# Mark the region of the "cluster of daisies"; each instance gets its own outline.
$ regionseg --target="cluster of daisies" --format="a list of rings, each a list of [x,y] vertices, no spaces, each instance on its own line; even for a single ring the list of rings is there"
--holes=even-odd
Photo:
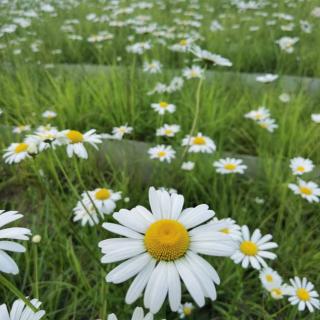
[[[251,119],[252,120],[256,122],[261,128],[265,129],[270,132],[273,132],[278,126],[273,118],[270,117],[270,110],[263,106],[262,106],[255,110],[251,110],[251,111],[245,114],[245,118]]]
[[[183,285],[198,307],[204,307],[206,298],[213,301],[217,299],[216,285],[220,284],[220,278],[216,270],[203,256],[227,257],[244,268],[252,268],[259,271],[259,276],[263,286],[275,300],[287,296],[291,305],[297,305],[301,312],[307,307],[310,312],[320,308],[320,301],[312,283],[305,278],[294,277],[289,284],[284,284],[279,274],[268,266],[267,261],[273,261],[277,256],[272,250],[278,247],[270,234],[263,235],[258,228],[251,233],[246,225],[240,226],[231,218],[219,219],[215,217],[215,213],[205,204],[201,204],[195,207],[183,209],[184,199],[182,195],[151,187],[149,191],[149,198],[150,210],[140,205],[130,210],[124,209],[114,213],[113,217],[116,223],[103,223],[103,228],[121,237],[103,240],[99,244],[103,255],[101,262],[106,264],[120,262],[120,264],[109,272],[106,277],[107,283],[120,284],[133,278],[125,297],[126,304],[133,304],[142,294],[145,308],[149,309],[152,314],[156,314],[167,300],[172,312],[179,312],[181,318],[191,314],[194,307],[192,303],[188,302],[182,304]],[[142,320],[144,314],[140,311]],[[113,315],[110,319],[116,319]]]

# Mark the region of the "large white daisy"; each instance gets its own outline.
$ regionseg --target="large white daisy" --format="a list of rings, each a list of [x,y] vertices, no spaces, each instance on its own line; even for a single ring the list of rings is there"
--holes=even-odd
[[[192,136],[188,135],[182,140],[182,146],[189,146],[188,151],[188,152],[192,153],[196,153],[200,152],[203,153],[212,153],[216,150],[216,146],[214,142],[211,138],[208,137],[203,135],[199,132],[196,136]]]
[[[130,286],[125,298],[126,302],[130,304],[137,300],[145,288],[144,299],[145,307],[150,309],[152,313],[158,312],[167,296],[172,310],[177,311],[181,303],[181,278],[192,297],[199,306],[204,306],[206,296],[215,301],[216,297],[215,284],[220,284],[220,279],[214,268],[203,258],[198,254],[204,254],[214,256],[231,256],[235,249],[235,243],[230,236],[219,232],[213,232],[211,224],[205,223],[214,217],[214,212],[205,204],[183,210],[184,196],[176,194],[170,194],[165,191],[155,190],[152,186],[149,190],[149,199],[151,212],[142,206],[138,206],[130,210],[123,209],[112,216],[121,224],[104,223],[103,228],[125,237],[104,240],[98,243],[104,255],[102,259],[102,263],[111,263],[126,260],[106,275],[106,282],[121,283],[133,277],[136,277]]]
[[[18,274],[19,270],[17,265],[13,259],[5,251],[14,252],[25,252],[25,247],[17,243],[9,240],[28,240],[31,234],[30,230],[26,228],[14,227],[9,228],[1,229],[2,227],[23,217],[23,215],[15,211],[8,211],[0,210],[0,272],[12,274]]]
[[[26,305],[23,301],[19,299],[14,302],[11,309],[10,314],[9,312],[6,305],[4,304],[0,305],[0,319],[3,320],[40,320],[45,315],[45,311],[41,310],[36,312],[32,311],[30,307],[26,306]],[[34,307],[38,309],[40,307],[41,303],[41,302],[36,299],[32,299],[30,302]]]

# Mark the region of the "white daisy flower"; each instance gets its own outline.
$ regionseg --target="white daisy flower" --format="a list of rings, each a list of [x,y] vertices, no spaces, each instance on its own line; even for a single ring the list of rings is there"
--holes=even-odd
[[[131,320],[153,320],[154,318],[152,313],[147,313],[149,314],[144,315],[144,312],[142,308],[140,307],[136,307],[132,316]],[[118,320],[117,316],[114,314],[109,314],[107,320]]]
[[[279,247],[275,242],[269,242],[273,237],[269,234],[262,236],[260,230],[256,229],[253,233],[251,237],[249,230],[247,226],[242,226],[241,229],[242,236],[238,243],[238,247],[235,253],[230,258],[237,264],[241,263],[242,267],[247,269],[250,264],[254,269],[260,270],[261,266],[266,267],[266,263],[263,259],[269,259],[273,260],[276,258],[276,254],[268,251],[268,250]]]
[[[180,320],[181,319],[185,319],[183,318],[187,317],[191,316],[194,309],[193,303],[187,302],[183,304],[179,307],[178,312]]]
[[[285,36],[277,40],[276,43],[279,45],[280,49],[284,51],[289,54],[294,52],[294,46],[299,40],[299,38],[297,37],[289,37]]]
[[[162,70],[162,64],[157,60],[153,60],[150,62],[144,62],[143,69],[143,71],[151,74],[160,73]]]
[[[241,228],[233,219],[229,218],[219,219],[215,217],[210,223],[212,226],[212,230],[216,232],[218,232],[229,235],[233,239],[237,240],[241,239]]]
[[[171,160],[175,158],[175,150],[169,145],[170,146],[162,145],[158,145],[154,147],[153,147],[148,150],[148,153],[151,159],[159,159],[161,162],[166,161],[170,164]]]
[[[37,145],[39,152],[41,152],[51,147],[55,150],[55,147],[61,145],[62,143],[59,139],[59,132],[56,128],[52,127],[48,130],[38,130],[32,135],[26,136],[28,137],[24,141],[29,144],[33,144]]]
[[[245,118],[251,119],[255,121],[257,121],[266,119],[270,117],[270,110],[263,106],[255,110],[251,110],[251,111],[245,114]]]
[[[20,134],[24,132],[29,131],[31,130],[31,126],[29,125],[21,125],[14,127],[12,131],[14,133]]]
[[[216,150],[216,146],[214,142],[210,137],[204,136],[199,132],[196,136],[192,136],[188,135],[182,140],[182,146],[189,146],[188,152],[193,153],[199,153],[197,152],[206,153],[212,153]]]
[[[305,173],[310,172],[313,170],[314,166],[313,162],[309,159],[306,159],[301,157],[297,157],[290,160],[290,167],[294,175],[301,175]]]
[[[291,98],[289,94],[287,93],[283,93],[279,96],[279,100],[284,103],[286,103],[290,102]]]
[[[13,259],[5,251],[16,252],[25,252],[25,248],[20,244],[9,240],[28,240],[31,233],[29,229],[17,227],[12,227],[10,228],[0,229],[0,272],[12,274],[18,274],[19,270],[17,265]],[[0,228],[23,217],[23,215],[15,211],[8,211],[0,210]],[[6,239],[8,240],[1,240]]]
[[[125,134],[131,134],[133,130],[134,129],[126,124],[118,127],[114,127],[112,131],[113,137],[116,139],[121,140]]]
[[[107,274],[106,278],[107,282],[116,283],[122,283],[131,278],[135,277],[126,295],[125,302],[130,304],[137,300],[145,289],[144,296],[144,305],[153,313],[158,313],[168,294],[169,304],[172,311],[177,311],[181,303],[181,279],[192,297],[200,308],[205,304],[205,296],[215,301],[216,297],[215,283],[219,285],[220,279],[214,268],[203,258],[198,254],[204,254],[214,256],[231,256],[235,249],[233,240],[227,235],[217,232],[213,232],[211,225],[206,223],[215,215],[205,204],[183,210],[184,196],[156,190],[152,186],[149,190],[149,200],[151,208],[151,212],[142,206],[138,206],[130,210],[123,209],[112,216],[121,224],[104,223],[103,227],[109,231],[125,237],[104,240],[98,244],[104,255],[101,261],[105,263],[112,263],[124,260],[120,265]]]
[[[311,117],[312,121],[314,121],[316,123],[320,123],[320,114],[312,114]]]
[[[99,216],[96,209],[92,203],[85,203],[82,201],[78,201],[76,207],[73,208],[73,215],[74,213],[73,221],[76,222],[80,221],[81,222],[81,226],[86,226],[88,223],[91,227],[92,226],[99,224],[100,218],[103,219],[103,214],[99,212]]]
[[[3,320],[40,320],[45,315],[45,311],[42,310],[35,312],[21,300],[20,299],[15,301],[14,300],[10,313],[9,312],[6,305],[4,304],[0,305],[0,319]],[[34,307],[38,309],[40,307],[41,303],[38,299],[33,299],[29,301]]]
[[[84,144],[87,143],[94,147],[96,149],[98,149],[96,145],[97,144],[102,142],[100,135],[95,133],[97,131],[94,129],[92,129],[87,132],[83,134],[81,132],[74,130],[65,130],[60,133],[59,137],[60,141],[67,144],[67,151],[68,157],[72,157],[74,154],[83,159],[88,159],[88,154]]]
[[[203,70],[200,66],[194,65],[190,68],[188,67],[183,69],[183,76],[187,79],[201,78],[203,75]]]
[[[247,168],[248,167],[242,163],[244,162],[240,159],[230,158],[224,158],[226,159],[221,159],[217,161],[214,162],[213,165],[216,169],[217,172],[223,174],[238,173],[243,174],[244,172]]]
[[[298,184],[290,184],[288,185],[289,187],[294,193],[299,195],[306,200],[311,203],[314,202],[318,202],[320,201],[319,196],[320,198],[320,190],[319,186],[315,183],[311,181],[307,182],[301,179],[298,179]]]
[[[194,54],[198,59],[210,62],[214,64],[215,65],[221,66],[230,67],[232,66],[232,62],[226,58],[223,57],[217,54],[212,53],[206,50],[201,49],[199,46],[192,46],[192,49],[191,47],[190,52]]]
[[[266,267],[260,271],[259,277],[264,288],[268,291],[270,291],[275,288],[279,288],[280,287],[282,283],[282,279],[280,275],[274,270],[268,267]]]
[[[257,122],[260,127],[267,130],[268,131],[272,133],[276,128],[277,130],[278,126],[275,121],[274,119],[270,118],[266,118],[261,120],[260,120]]]
[[[304,278],[295,277],[294,279],[290,279],[291,286],[290,287],[290,296],[289,300],[292,305],[298,305],[298,311],[304,311],[306,306],[310,312],[314,312],[316,309],[320,309],[320,303],[319,296],[318,292],[314,290],[314,285],[304,277]]]
[[[174,137],[176,133],[180,131],[180,126],[175,124],[171,125],[165,124],[163,126],[156,130],[156,136],[163,136],[170,137]]]
[[[151,106],[153,109],[161,115],[163,115],[167,112],[170,113],[174,113],[176,109],[176,106],[167,102],[163,101],[162,101],[158,103],[152,103]]]
[[[279,76],[274,74],[268,74],[270,73],[262,75],[256,77],[256,81],[258,82],[265,83],[269,83],[274,81],[278,79]]]
[[[170,50],[178,52],[187,52],[190,48],[190,47],[194,41],[194,40],[190,38],[188,39],[183,39],[181,40],[177,43],[169,47]]]
[[[152,49],[151,48],[151,43],[149,42],[140,42],[138,43],[134,43],[136,44],[126,46],[126,51],[132,53],[138,54],[141,55],[148,50]]]
[[[46,110],[46,111],[42,113],[42,117],[48,119],[52,119],[56,117],[57,115],[57,113],[53,111],[49,110]]]
[[[14,163],[18,163],[27,158],[31,158],[31,154],[37,153],[35,149],[34,150],[35,145],[31,143],[23,142],[21,143],[13,143],[6,149],[4,154],[3,157],[6,163],[10,164]]]
[[[111,189],[103,188],[97,188],[95,190],[82,193],[82,198],[84,203],[88,204],[92,204],[92,200],[94,202],[94,206],[103,214],[110,214],[115,210],[116,206],[116,202],[120,200],[122,198],[121,193],[122,192],[116,192]]]
[[[181,166],[181,169],[187,171],[192,171],[194,169],[195,163],[191,161],[186,161],[188,162],[183,162]]]

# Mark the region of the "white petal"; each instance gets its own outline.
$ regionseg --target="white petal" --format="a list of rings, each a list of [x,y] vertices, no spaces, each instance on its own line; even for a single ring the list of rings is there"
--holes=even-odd
[[[181,304],[181,284],[179,274],[174,263],[173,262],[169,262],[167,266],[168,276],[168,291],[169,301],[170,307],[173,312],[176,312]]]
[[[126,227],[118,225],[119,224],[109,223],[104,223],[103,222],[102,227],[111,232],[116,234],[131,238],[138,239],[142,239],[143,237],[142,235]]]
[[[208,210],[208,206],[204,204],[203,204],[193,208],[189,208],[183,211],[180,216],[178,220],[181,223],[188,229],[190,229],[196,226],[201,224],[206,221],[210,220],[214,215],[214,211],[210,210]]]

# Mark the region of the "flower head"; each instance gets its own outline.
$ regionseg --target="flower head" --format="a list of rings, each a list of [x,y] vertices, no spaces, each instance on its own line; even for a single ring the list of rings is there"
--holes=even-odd
[[[243,174],[244,172],[247,168],[247,166],[243,164],[241,159],[229,158],[224,158],[226,159],[221,159],[217,161],[214,162],[213,165],[216,169],[217,172],[223,174],[238,173]]]
[[[175,158],[175,150],[169,145],[170,146],[162,145],[158,145],[154,147],[153,147],[148,150],[148,153],[151,159],[157,159],[163,162],[165,161],[169,163],[171,162],[171,160]]]
[[[320,201],[319,196],[320,198],[320,190],[319,186],[315,183],[311,181],[307,182],[301,179],[298,179],[298,184],[291,184],[291,183],[288,185],[291,190],[296,194],[300,195],[301,197],[305,199],[309,202],[318,202]]]
[[[309,159],[306,159],[301,157],[297,157],[290,160],[290,167],[294,175],[301,175],[305,173],[310,172],[313,170],[314,166],[313,162]]]
[[[189,146],[188,151],[188,152],[192,153],[196,153],[200,152],[203,153],[212,153],[216,150],[216,146],[214,142],[211,138],[208,137],[203,135],[199,132],[196,136],[192,136],[188,135],[182,140],[182,146]]]

